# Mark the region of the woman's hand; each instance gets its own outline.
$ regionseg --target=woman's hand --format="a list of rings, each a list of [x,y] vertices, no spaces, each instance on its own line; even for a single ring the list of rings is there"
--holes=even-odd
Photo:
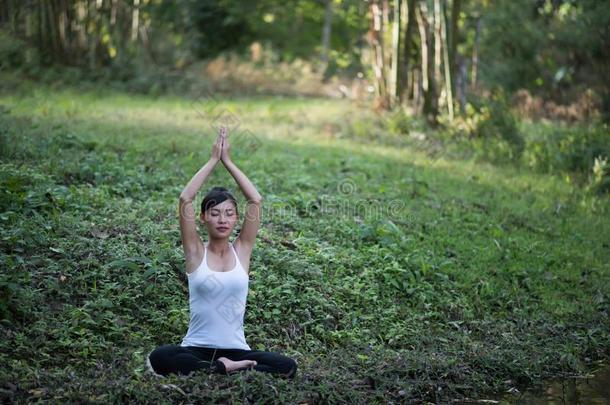
[[[222,126],[220,130],[220,135],[222,139],[222,143],[221,160],[225,163],[230,162],[231,160],[229,155],[230,149],[230,145],[226,127]]]
[[[211,155],[210,160],[217,162],[220,161],[222,153],[222,148],[224,136],[223,138],[222,133],[222,128],[221,130],[215,141],[215,142],[212,147],[212,151]]]

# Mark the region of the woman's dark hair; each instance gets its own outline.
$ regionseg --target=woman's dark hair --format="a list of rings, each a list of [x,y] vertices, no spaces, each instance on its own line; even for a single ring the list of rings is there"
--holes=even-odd
[[[223,202],[228,199],[233,201],[237,213],[237,201],[227,188],[223,187],[215,186],[210,190],[204,198],[201,204],[201,211],[202,213]]]

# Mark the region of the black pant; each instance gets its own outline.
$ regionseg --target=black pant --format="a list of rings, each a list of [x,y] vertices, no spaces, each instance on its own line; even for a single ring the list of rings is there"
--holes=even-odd
[[[171,373],[187,375],[196,370],[206,370],[213,373],[228,374],[223,363],[217,360],[221,356],[234,361],[247,360],[253,360],[257,362],[253,369],[259,371],[279,374],[286,377],[292,378],[296,375],[297,365],[293,359],[276,352],[269,352],[257,350],[225,349],[191,346],[184,347],[177,345],[167,344],[158,347],[149,354],[150,363],[155,373],[165,376]]]

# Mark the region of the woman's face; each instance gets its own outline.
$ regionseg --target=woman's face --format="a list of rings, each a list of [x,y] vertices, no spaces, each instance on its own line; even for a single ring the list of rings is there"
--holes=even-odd
[[[231,234],[238,219],[235,204],[230,200],[226,200],[221,203],[216,205],[200,215],[201,220],[207,228],[210,237],[219,238],[227,238]]]

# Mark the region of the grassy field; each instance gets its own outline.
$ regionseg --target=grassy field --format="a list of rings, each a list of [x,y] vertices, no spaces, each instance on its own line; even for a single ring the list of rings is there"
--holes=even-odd
[[[374,142],[353,138],[341,124],[366,112],[342,101],[287,98],[215,98],[146,97],[113,92],[58,88],[25,84],[0,92],[0,257],[1,261],[0,394],[4,400],[26,401],[259,402],[448,402],[466,397],[476,398],[554,376],[583,372],[591,364],[610,355],[610,322],[608,318],[610,220],[607,199],[587,194],[559,178],[512,168],[428,155],[383,139]],[[159,379],[145,371],[145,356],[159,344],[180,342],[188,326],[188,295],[178,223],[178,195],[194,173],[207,161],[214,132],[208,114],[224,114],[240,125],[232,149],[233,160],[250,178],[264,198],[263,222],[251,264],[251,281],[245,321],[246,339],[252,348],[284,352],[299,362],[298,378],[291,382],[260,373],[246,372],[228,377],[204,374]],[[220,164],[197,198],[214,185],[226,185],[244,201],[231,176]]]

